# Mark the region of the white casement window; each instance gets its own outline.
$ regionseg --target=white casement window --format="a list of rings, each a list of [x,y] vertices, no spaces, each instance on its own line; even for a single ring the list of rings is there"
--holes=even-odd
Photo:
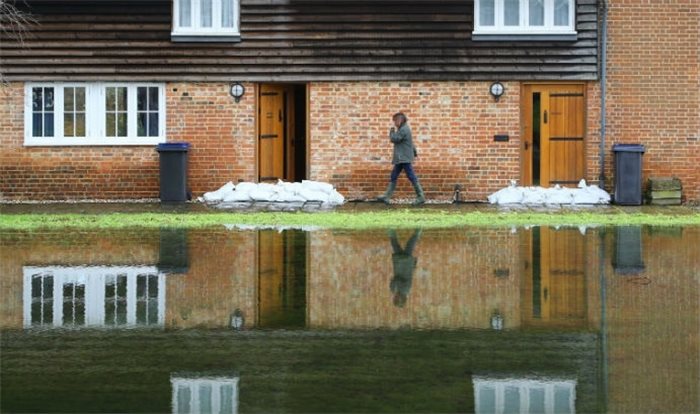
[[[172,398],[172,412],[177,413],[209,413],[236,414],[238,411],[238,387],[239,377],[189,377],[171,376]]]
[[[178,36],[185,37],[185,40],[196,41],[198,36],[203,36],[209,38],[224,37],[234,37],[239,35],[239,0],[173,0],[173,26],[172,35],[174,39]]]
[[[73,267],[55,266],[25,266],[23,270],[24,278],[24,328],[40,327],[51,328],[70,327],[74,328],[85,327],[118,328],[127,327],[163,327],[165,319],[165,275],[154,266],[77,266]]]
[[[166,141],[165,126],[165,89],[163,84],[137,83],[114,84],[110,83],[28,83],[25,87],[25,146],[124,145],[152,145]]]
[[[483,377],[473,377],[475,408],[476,414],[533,413],[556,414],[575,414],[576,391],[577,381],[572,379],[536,378],[518,378],[498,379]]]
[[[575,35],[575,0],[475,0],[474,27],[474,35]]]

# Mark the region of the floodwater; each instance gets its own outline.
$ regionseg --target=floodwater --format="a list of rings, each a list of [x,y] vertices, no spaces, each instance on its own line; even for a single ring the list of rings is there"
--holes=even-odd
[[[445,230],[353,231],[248,230],[222,226],[197,230],[163,229],[159,230],[0,232],[0,372],[1,412],[476,412],[481,413],[700,412],[700,227],[492,228],[471,227]]]

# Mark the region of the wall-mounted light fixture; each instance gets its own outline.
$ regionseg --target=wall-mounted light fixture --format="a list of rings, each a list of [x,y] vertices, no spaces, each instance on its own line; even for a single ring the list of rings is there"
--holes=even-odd
[[[505,89],[502,83],[497,81],[490,85],[489,91],[490,93],[494,98],[496,102],[497,102],[504,93]]]
[[[237,102],[238,103],[245,93],[245,88],[241,83],[237,82],[230,84],[230,95],[234,98],[235,102]]]
[[[504,328],[504,318],[500,313],[498,310],[494,310],[494,311],[491,317],[490,322],[491,328],[494,330],[503,330]]]
[[[241,310],[237,308],[231,316],[230,319],[230,324],[231,328],[237,331],[243,330],[244,329],[245,319],[243,314]]]

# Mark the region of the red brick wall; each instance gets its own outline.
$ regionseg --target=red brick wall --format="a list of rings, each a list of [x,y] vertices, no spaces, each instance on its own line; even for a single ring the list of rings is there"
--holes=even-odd
[[[189,142],[193,144],[189,156],[189,184],[196,195],[216,189],[227,181],[253,181],[256,177],[255,121],[256,89],[254,84],[246,84],[246,94],[237,104],[229,94],[228,84],[218,83],[175,83],[167,85],[168,140]]]
[[[451,200],[455,184],[461,185],[463,200],[485,200],[486,196],[508,184],[511,179],[520,179],[520,82],[505,82],[506,93],[497,103],[488,92],[490,82],[338,82],[312,84],[310,90],[311,178],[334,183],[348,198],[373,197],[385,189],[391,168],[392,146],[387,136],[393,112],[404,111],[408,116],[419,155],[414,166],[429,199]],[[587,86],[587,166],[586,179],[590,181],[598,179],[599,113],[599,84],[590,82]],[[408,181],[402,177],[399,181],[399,197],[413,197],[413,191]],[[493,136],[497,134],[508,134],[510,142],[494,142]]]
[[[686,200],[700,200],[700,54],[700,3],[696,0],[682,0],[651,2],[643,0],[609,0],[608,81],[608,148],[614,143],[643,143],[647,150],[643,160],[643,174],[645,178],[652,176],[676,176],[682,179]],[[612,157],[608,156],[608,168],[612,167]]]
[[[519,146],[520,142],[519,99],[519,83],[505,83],[506,93],[497,104],[488,92],[489,82],[338,82],[312,84],[310,90],[310,146],[310,178],[332,182],[349,198],[374,197],[386,187],[391,169],[392,146],[388,139],[392,113],[403,110],[408,116],[419,155],[414,167],[429,199],[449,200],[456,184],[461,184],[466,199],[483,199],[491,192],[507,184],[509,179],[519,179]],[[408,180],[400,177],[397,197],[413,197],[413,191]],[[510,142],[493,142],[494,134],[509,134]]]
[[[23,147],[24,137],[24,84],[14,83],[0,90],[0,161],[0,197],[11,199],[77,199],[100,198],[158,198],[158,158],[153,146],[141,147]]]
[[[419,153],[415,168],[430,199],[451,200],[455,184],[461,184],[463,200],[480,200],[520,176],[520,83],[507,81],[505,94],[498,103],[488,94],[489,82],[336,82],[310,84],[310,161],[309,178],[331,182],[350,199],[373,197],[385,189],[391,167],[391,146],[387,137],[391,114],[400,109],[408,114]],[[612,142],[643,142],[646,146],[644,176],[678,175],[683,181],[687,200],[700,200],[700,116],[697,65],[667,61],[673,72],[684,76],[674,78],[670,69],[657,65],[648,71],[638,56],[642,47],[634,38],[620,39],[618,27],[628,15],[612,6],[608,128],[606,163],[609,190],[612,174]],[[153,146],[71,147],[23,147],[23,84],[13,83],[0,90],[0,198],[9,199],[158,198],[158,155]],[[238,104],[231,100],[226,83],[171,83],[166,85],[168,140],[191,142],[189,183],[195,195],[214,189],[229,180],[254,180],[256,172],[255,105],[256,84],[247,84],[247,94]],[[598,177],[599,114],[600,88],[596,82],[587,83],[587,179],[594,182]],[[678,47],[697,47],[697,41],[684,33],[674,38]],[[401,177],[397,197],[414,197],[408,181]],[[509,134],[510,142],[493,142],[494,134]],[[634,80],[634,73],[642,73],[642,81]],[[675,79],[682,83],[682,87],[671,86]]]
[[[55,147],[24,147],[24,126],[23,109],[24,89],[22,83],[13,83],[0,90],[0,199],[90,199],[159,198],[159,176],[158,155],[153,146]],[[228,93],[228,85],[223,83],[166,84],[167,114],[167,135],[169,141],[186,141],[191,143],[189,174],[189,186],[196,195],[217,188],[228,180],[253,180],[255,171],[254,118],[255,98],[255,85],[246,85],[248,93],[240,103],[235,103]]]

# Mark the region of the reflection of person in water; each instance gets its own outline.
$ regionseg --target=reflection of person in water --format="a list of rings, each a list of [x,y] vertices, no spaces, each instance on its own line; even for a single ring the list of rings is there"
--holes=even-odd
[[[412,255],[417,242],[422,232],[422,229],[416,229],[404,248],[401,247],[395,230],[390,230],[389,235],[393,251],[392,258],[394,272],[394,276],[390,283],[390,289],[393,294],[393,302],[395,306],[400,307],[404,306],[411,288],[413,275],[418,260]]]

